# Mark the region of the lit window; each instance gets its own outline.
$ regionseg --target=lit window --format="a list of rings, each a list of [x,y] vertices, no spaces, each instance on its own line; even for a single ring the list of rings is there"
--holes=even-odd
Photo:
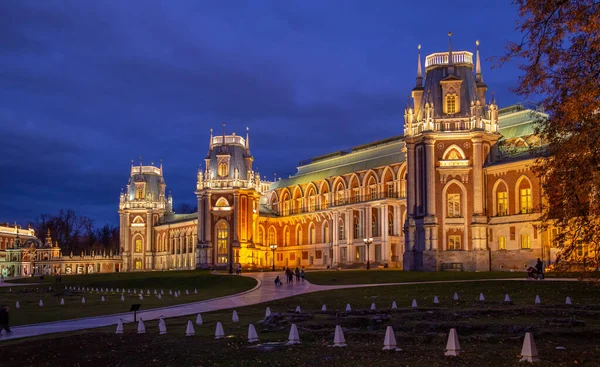
[[[224,177],[228,176],[228,164],[224,162],[220,162],[218,166],[218,175],[222,177]]]
[[[498,238],[498,249],[501,250],[506,250],[506,237],[502,236],[501,236],[499,237]]]
[[[459,250],[462,248],[461,245],[461,236],[459,235],[452,235],[448,237],[448,249],[451,250]]]
[[[315,242],[315,228],[314,224],[311,224],[309,227],[309,244],[314,244]]]
[[[359,202],[360,200],[360,189],[358,188],[354,188],[352,192],[353,192],[353,202]]]
[[[274,229],[272,227],[269,231],[268,236],[268,241],[267,245],[276,244],[275,233]]]
[[[354,218],[354,239],[356,239],[360,238],[360,226],[359,219],[356,215]]]
[[[529,188],[525,188],[520,190],[520,195],[521,213],[530,213],[532,210],[532,202],[531,189]]]
[[[370,189],[371,200],[373,200],[377,199],[377,187],[375,186],[371,186]]]
[[[228,225],[225,221],[221,221],[217,226],[217,262],[222,263],[228,263]]]
[[[392,183],[388,183],[387,186],[387,196],[388,198],[392,198],[395,197],[394,194],[394,184]]]
[[[560,246],[559,245],[557,238],[560,232],[559,233],[559,228],[551,228],[550,235],[550,246],[555,248]]]
[[[530,237],[526,234],[522,234],[524,235],[521,235],[521,249],[531,249]]]
[[[316,200],[315,196],[310,196],[309,199],[309,211],[314,211],[315,209],[315,204]]]
[[[141,253],[143,250],[143,240],[139,238],[138,237],[135,241],[135,252],[137,253]]]
[[[296,245],[301,245],[302,243],[302,234],[301,227],[299,227],[297,228],[296,239]]]
[[[142,261],[138,259],[136,259],[135,262],[135,269],[138,270],[142,270]]]
[[[457,112],[456,103],[456,95],[454,94],[450,94],[446,96],[446,113],[449,114],[454,114]]]
[[[508,200],[507,193],[508,192],[505,191],[501,192],[497,192],[497,215],[500,216],[504,216],[508,214]]]
[[[289,246],[290,244],[290,232],[288,228],[286,228],[285,231],[284,241],[284,246]]]
[[[259,244],[263,244],[263,231],[261,227],[259,227],[258,232],[258,237],[256,241]]]
[[[447,217],[459,217],[461,216],[460,209],[460,194],[448,194],[447,197],[448,210],[448,214]]]
[[[339,240],[343,240],[345,239],[345,235],[344,224],[343,220],[340,220],[339,223],[338,232],[339,230]]]
[[[324,243],[329,243],[330,241],[329,225],[327,224],[324,225],[323,233]]]

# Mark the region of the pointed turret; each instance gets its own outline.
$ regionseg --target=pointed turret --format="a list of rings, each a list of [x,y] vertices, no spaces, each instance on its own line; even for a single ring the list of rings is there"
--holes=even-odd
[[[419,43],[418,48],[418,65],[417,70],[416,87],[419,88],[423,86],[422,68],[421,65],[421,56],[420,54],[421,46]]]
[[[477,93],[479,100],[481,106],[486,106],[486,101],[485,94],[487,90],[487,85],[484,83],[483,78],[481,66],[479,47],[480,43],[478,39],[476,42],[476,53],[475,74],[475,78]]]
[[[213,130],[214,129],[210,128],[210,132],[209,145],[209,150],[212,150],[213,146],[212,144],[213,140]]]
[[[414,108],[411,112],[417,117],[420,111],[421,102],[423,95],[423,79],[420,54],[421,46],[419,43],[418,47],[418,65],[417,70],[416,85],[414,89],[413,87],[412,94]],[[405,121],[405,128],[408,123],[409,122]]]
[[[452,48],[452,32],[448,32],[449,42],[448,62],[448,71],[449,75],[453,75],[454,73],[454,66]]]

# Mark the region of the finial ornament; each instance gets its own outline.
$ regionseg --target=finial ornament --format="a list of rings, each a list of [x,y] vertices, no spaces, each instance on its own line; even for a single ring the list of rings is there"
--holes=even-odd
[[[421,44],[418,44],[418,49],[420,52],[421,48]]]
[[[476,40],[476,46],[478,47],[480,43],[480,41],[478,40]]]
[[[421,44],[418,44],[418,65],[417,70],[416,87],[418,88],[422,87],[423,82],[422,75],[421,60],[420,56]]]

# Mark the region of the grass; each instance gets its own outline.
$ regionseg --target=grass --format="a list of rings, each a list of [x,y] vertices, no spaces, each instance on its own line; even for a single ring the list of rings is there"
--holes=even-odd
[[[174,271],[168,272],[98,274],[63,277],[62,285],[54,284],[54,277],[47,277],[42,284],[28,286],[0,287],[0,304],[9,305],[11,326],[126,312],[133,303],[140,303],[142,310],[199,301],[233,294],[249,290],[257,284],[253,278],[230,276],[213,275],[206,271]],[[84,292],[65,290],[64,286],[78,286],[98,288],[113,288],[114,292]],[[121,293],[116,293],[116,289],[129,289],[132,293],[124,293],[125,301],[120,301]],[[169,290],[181,290],[181,297],[169,296]],[[165,292],[160,300],[153,294],[155,289],[160,292],[161,288]],[[138,293],[143,289],[144,299],[140,300],[138,295],[133,294],[134,288]],[[18,300],[21,308],[16,310],[15,304]],[[60,299],[64,297],[65,305],[60,305]],[[44,307],[39,306],[39,299],[43,300]],[[146,293],[147,289],[152,293],[149,297]],[[105,302],[101,302],[101,296],[105,296]],[[28,278],[25,282],[31,282],[33,278]],[[82,297],[85,297],[85,304],[82,304]],[[196,287],[198,294],[192,293]],[[185,295],[186,289],[191,294]]]
[[[306,276],[309,281],[314,284],[325,285],[369,284],[395,283],[408,282],[435,281],[458,280],[489,279],[524,278],[525,272],[409,272],[394,270],[386,270],[372,269],[367,271],[363,270],[323,271],[308,272]]]
[[[187,317],[166,319],[168,335],[158,335],[157,321],[146,321],[146,334],[136,335],[136,325],[126,324],[124,335],[114,335],[114,327],[59,335],[50,335],[24,340],[7,341],[3,353],[3,366],[70,366],[74,365],[167,366],[185,365],[248,366],[387,366],[391,365],[424,366],[516,366],[525,330],[533,332],[541,358],[540,366],[595,365],[600,358],[600,346],[595,342],[600,335],[600,292],[598,287],[578,282],[490,282],[372,287],[319,292],[238,309],[240,323],[232,323],[230,310],[203,314],[204,325],[196,327],[196,337],[184,337]],[[286,313],[273,327],[260,324],[266,305],[274,312],[292,311],[298,304],[306,314],[306,320],[294,320],[299,328],[302,345],[267,351],[247,347],[246,336],[248,322],[255,325],[262,342],[286,341],[294,313]],[[452,326],[457,328],[463,352],[459,358],[448,358],[443,356],[448,331]],[[386,325],[393,325],[398,343],[403,352],[382,352]],[[332,344],[334,327],[338,324],[343,327],[348,347],[340,349],[326,347]],[[217,341],[212,337],[217,320],[223,322],[225,333],[232,337]],[[584,326],[555,326],[548,323],[554,319],[584,321]],[[504,305],[504,293],[510,293],[513,305]],[[349,302],[355,311],[347,315],[342,311]],[[37,348],[50,339],[55,348]],[[377,312],[366,311],[373,302],[380,308]],[[408,308],[412,299],[416,299],[419,305],[417,309]],[[564,305],[566,295],[573,298],[573,306]],[[392,312],[389,308],[394,299],[400,308]],[[543,305],[534,305],[535,294],[540,296]],[[327,304],[329,312],[320,313],[321,304]],[[441,303],[434,307],[432,299],[436,294]],[[486,296],[486,302],[477,301],[480,292]],[[452,300],[455,291],[459,296],[458,302]],[[566,350],[556,350],[556,346],[564,346]]]

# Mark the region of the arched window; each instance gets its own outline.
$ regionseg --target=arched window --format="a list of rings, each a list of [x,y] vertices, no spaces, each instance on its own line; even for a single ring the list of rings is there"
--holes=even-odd
[[[301,245],[302,243],[302,229],[300,225],[298,225],[296,229],[296,245]]]
[[[286,226],[284,230],[284,246],[290,246],[290,231],[288,227]]]
[[[322,236],[324,244],[325,243],[329,243],[330,241],[329,225],[326,221],[323,225],[323,236]]]
[[[390,208],[388,214],[388,235],[395,235],[394,232],[394,224],[393,219],[394,221],[394,213],[393,208]]]
[[[530,238],[528,234],[522,234],[521,237],[521,249],[531,249],[531,245]]]
[[[360,223],[359,218],[356,214],[354,217],[354,239],[359,239],[360,237]]]
[[[229,204],[226,198],[224,197],[220,197],[217,201],[215,205],[217,207],[229,207]]]
[[[258,234],[257,238],[256,243],[260,244],[264,244],[263,237],[264,236],[263,229],[260,225],[258,228]]]
[[[275,244],[277,243],[275,229],[272,227],[270,227],[268,233],[268,241],[267,245]]]
[[[224,177],[228,176],[228,164],[225,162],[220,162],[218,166],[218,174],[220,177]]]
[[[371,232],[373,237],[377,237],[381,234],[379,234],[379,229],[378,216],[374,209],[372,209],[373,211],[371,219]]]
[[[228,263],[228,235],[229,227],[226,221],[222,220],[217,225],[216,231],[217,233],[217,263]]]
[[[497,215],[499,216],[503,216],[508,215],[508,195],[507,191],[497,191],[496,195],[497,205]]]
[[[449,114],[454,114],[458,112],[457,109],[457,98],[456,94],[447,94],[446,97],[446,113]]]
[[[339,220],[338,227],[338,236],[340,241],[345,239],[345,231],[344,220],[340,218]]]
[[[521,213],[530,213],[533,211],[532,198],[531,188],[527,180],[523,180],[520,186],[519,191],[520,205]]]
[[[314,244],[316,241],[315,235],[316,235],[315,227],[314,223],[312,223],[309,225],[308,234],[308,240],[309,244]]]
[[[135,239],[135,251],[136,253],[140,253],[143,252],[143,242],[142,238],[139,238],[139,237]]]
[[[448,193],[447,196],[447,205],[448,209],[447,213],[447,217],[461,217],[460,207],[461,203],[460,204],[461,198],[460,194],[456,193]]]

